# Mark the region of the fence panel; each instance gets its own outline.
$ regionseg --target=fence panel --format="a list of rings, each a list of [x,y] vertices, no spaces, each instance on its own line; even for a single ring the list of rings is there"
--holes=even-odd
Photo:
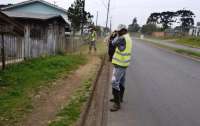
[[[1,59],[0,66],[4,65],[3,64],[2,58],[4,55],[5,59],[5,64],[10,64],[20,62],[24,60],[24,41],[22,37],[17,36],[9,34],[5,34],[1,36],[3,36],[3,39],[1,39],[0,48],[4,50],[4,52],[1,51],[0,56]]]
[[[82,37],[72,37],[58,38],[58,40],[53,43],[51,42],[45,41],[42,39],[35,39],[31,38],[28,42],[25,42],[24,37],[17,36],[9,34],[5,34],[4,36],[3,34],[5,58],[6,62],[4,63],[8,64],[17,63],[22,61],[26,58],[34,58],[42,56],[53,55],[60,53],[60,52],[71,53],[80,49],[80,46],[84,43],[81,38]],[[0,51],[0,68],[2,65],[2,51]],[[1,39],[0,42],[0,46],[1,50],[3,46],[2,43],[3,43]],[[25,51],[25,49],[27,50],[29,51]]]

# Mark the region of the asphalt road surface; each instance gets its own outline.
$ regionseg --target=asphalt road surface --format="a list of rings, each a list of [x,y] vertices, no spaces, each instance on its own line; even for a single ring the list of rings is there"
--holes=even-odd
[[[133,39],[134,43],[133,61],[127,72],[126,92],[125,101],[122,105],[122,109],[118,112],[114,113],[109,113],[108,117],[108,126],[200,126],[200,62],[195,61],[166,51],[152,46],[140,40]]]

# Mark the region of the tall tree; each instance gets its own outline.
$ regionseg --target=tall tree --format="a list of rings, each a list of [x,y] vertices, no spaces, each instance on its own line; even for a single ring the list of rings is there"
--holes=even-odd
[[[187,10],[183,9],[176,12],[176,13],[180,20],[181,25],[180,25],[182,29],[184,32],[188,32],[190,28],[190,27],[194,25],[194,19],[195,15],[191,10]]]
[[[92,23],[92,20],[91,20],[93,17],[90,13],[85,11],[83,5],[84,7],[84,1],[82,0],[75,0],[75,1],[69,8],[67,12],[68,18],[71,21],[71,25],[73,29],[73,32],[78,31],[79,31],[82,23],[85,24]]]
[[[167,11],[166,12],[156,13],[152,13],[149,17],[147,21],[147,24],[161,24],[163,28],[163,30],[167,29],[167,28],[171,27],[171,25],[175,22],[175,18],[176,14],[175,12]]]
[[[147,21],[147,24],[158,24],[160,19],[161,13],[152,13],[149,17]]]
[[[140,28],[139,24],[137,22],[137,18],[135,17],[132,22],[133,23],[129,25],[128,28],[129,32],[138,32]]]
[[[175,12],[167,11],[166,12],[162,12],[160,16],[160,24],[162,24],[163,30],[164,30],[171,27],[172,24],[176,21],[175,18],[176,15]]]

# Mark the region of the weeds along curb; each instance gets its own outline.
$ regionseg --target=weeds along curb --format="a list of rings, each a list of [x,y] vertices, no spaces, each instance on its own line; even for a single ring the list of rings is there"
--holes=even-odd
[[[84,108],[84,111],[82,113],[77,125],[75,126],[85,126],[86,120],[88,116],[89,110],[91,106],[93,100],[97,85],[99,79],[103,69],[104,64],[105,65],[106,56],[105,54],[102,58],[101,64],[99,69],[97,73],[97,75],[95,79],[92,83],[92,90],[90,94],[89,98]]]

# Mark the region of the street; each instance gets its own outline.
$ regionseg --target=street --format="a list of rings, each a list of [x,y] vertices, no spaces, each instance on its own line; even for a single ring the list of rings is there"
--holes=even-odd
[[[154,47],[146,43],[141,40],[133,39],[134,43],[134,47],[133,58],[132,63],[127,72],[126,90],[126,94],[122,105],[122,109],[118,112],[114,113],[109,112],[108,117],[108,126],[200,126],[200,62],[195,61],[169,52],[159,48]]]

